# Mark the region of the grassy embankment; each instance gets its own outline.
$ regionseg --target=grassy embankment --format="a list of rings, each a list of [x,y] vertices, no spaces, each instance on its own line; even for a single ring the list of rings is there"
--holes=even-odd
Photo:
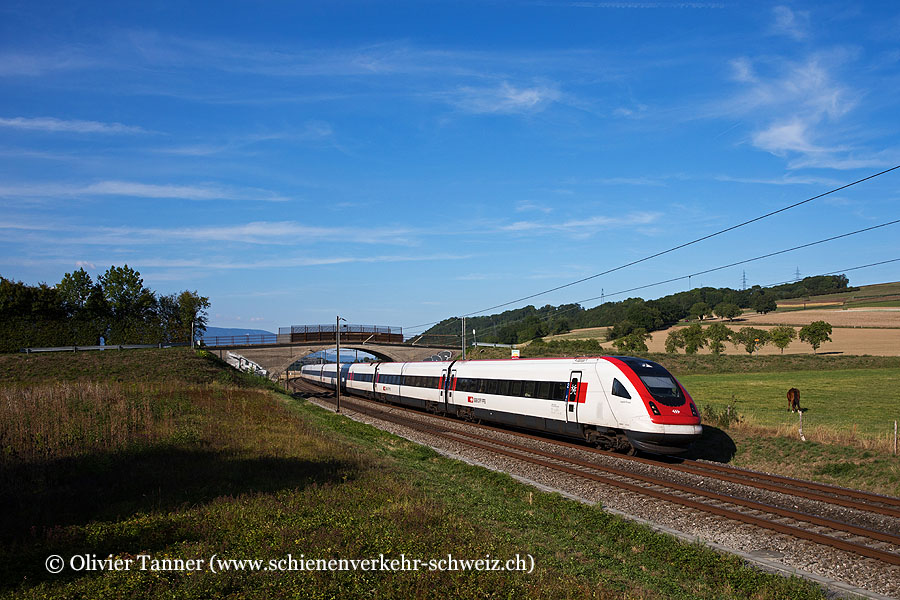
[[[740,561],[657,534],[558,495],[537,492],[506,476],[439,457],[433,451],[282,395],[253,378],[240,377],[212,358],[181,349],[32,356],[0,356],[0,596],[22,598],[205,597],[421,597],[812,598],[821,597],[819,589],[802,581],[771,576],[742,566]],[[71,556],[84,553],[130,558],[146,553],[154,558],[209,559],[213,554],[232,559],[330,558],[407,557],[429,559],[453,555],[460,558],[535,556],[535,573],[306,571],[172,572],[132,571],[47,574],[43,563],[49,555]]]

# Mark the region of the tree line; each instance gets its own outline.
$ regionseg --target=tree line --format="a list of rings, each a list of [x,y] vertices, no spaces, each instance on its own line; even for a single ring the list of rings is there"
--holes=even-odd
[[[177,294],[160,295],[145,287],[139,272],[126,266],[120,267],[112,266],[94,281],[83,268],[65,275],[54,287],[44,283],[34,286],[0,277],[0,351],[11,352],[27,347],[42,347],[80,345],[100,345],[101,339],[107,344],[145,344],[190,342],[193,328],[194,339],[199,339],[206,327],[209,299],[187,289]]]
[[[778,300],[798,298],[853,290],[846,275],[811,276],[796,282],[765,288],[757,285],[744,290],[706,287],[696,288],[647,301],[637,297],[615,302],[607,302],[587,310],[578,304],[548,305],[538,308],[531,305],[522,308],[488,316],[470,317],[466,319],[466,338],[471,341],[474,328],[476,341],[510,344],[520,343],[550,335],[568,332],[572,329],[592,327],[610,327],[607,337],[611,340],[627,336],[639,330],[647,332],[668,328],[684,319],[691,318],[701,321],[706,318],[715,315],[731,320],[739,316],[745,308],[762,313],[774,311]],[[459,343],[461,327],[458,319],[450,317],[423,333],[421,343]]]
[[[831,340],[832,326],[824,321],[815,321],[797,330],[789,326],[778,326],[768,330],[752,327],[744,327],[735,331],[722,323],[714,323],[705,328],[698,323],[679,329],[674,329],[669,332],[665,344],[666,353],[674,354],[681,350],[686,354],[696,354],[700,349],[708,347],[712,354],[719,355],[724,351],[726,342],[730,342],[737,348],[743,348],[748,354],[752,354],[770,343],[782,351],[795,339],[810,344],[816,354],[821,344]],[[648,351],[647,341],[652,337],[645,329],[638,329],[615,340],[613,344],[617,351],[626,354],[644,353]]]

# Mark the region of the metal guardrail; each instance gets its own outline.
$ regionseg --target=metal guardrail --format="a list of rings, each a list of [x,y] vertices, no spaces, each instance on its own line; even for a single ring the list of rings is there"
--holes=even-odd
[[[150,348],[167,348],[172,347],[187,346],[187,343],[171,343],[161,344],[115,344],[105,345],[83,346],[42,347],[36,348],[25,348],[20,351],[26,353],[59,352],[70,352],[87,351],[110,350],[143,349]]]
[[[278,343],[278,336],[274,334],[260,334],[256,335],[218,336],[213,336],[203,337],[201,340],[206,347],[225,346],[252,345],[272,345]]]

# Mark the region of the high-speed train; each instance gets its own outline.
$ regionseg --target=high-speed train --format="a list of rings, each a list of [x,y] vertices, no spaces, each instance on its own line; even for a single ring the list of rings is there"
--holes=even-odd
[[[702,433],[699,412],[686,390],[665,368],[654,362],[636,357],[610,356],[591,358],[567,358],[414,362],[349,363],[340,365],[340,383],[342,392],[468,419],[500,423],[582,439],[601,448],[627,452],[638,450],[659,454],[683,453]],[[302,366],[301,378],[334,390],[338,380],[338,366],[333,363]]]

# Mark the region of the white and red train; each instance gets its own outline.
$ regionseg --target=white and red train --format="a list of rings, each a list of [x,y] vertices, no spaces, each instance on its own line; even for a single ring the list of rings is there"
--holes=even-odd
[[[341,392],[456,416],[465,419],[500,423],[583,439],[602,448],[623,451],[639,450],[659,454],[679,454],[702,435],[699,413],[687,390],[664,368],[655,362],[635,357],[568,358],[395,363],[391,362],[340,364]],[[338,376],[336,363],[302,366],[301,377],[310,382],[334,389]]]

